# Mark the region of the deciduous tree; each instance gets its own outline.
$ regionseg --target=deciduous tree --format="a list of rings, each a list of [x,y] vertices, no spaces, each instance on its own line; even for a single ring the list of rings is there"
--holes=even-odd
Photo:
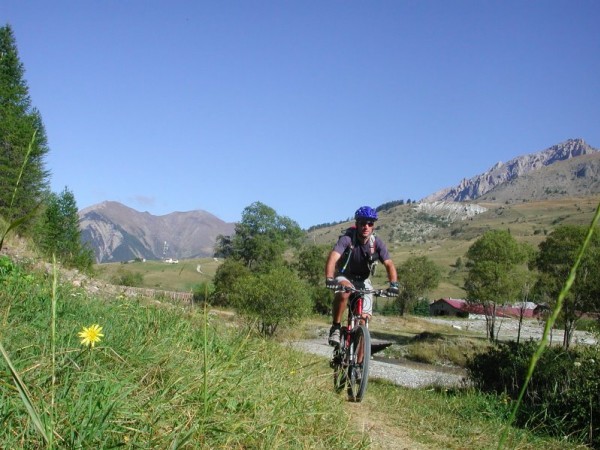
[[[296,222],[286,217],[278,215],[274,209],[260,202],[255,202],[244,209],[241,221],[236,225],[234,237],[221,236],[216,249],[220,254],[227,255],[226,260],[216,273],[214,281],[215,287],[214,299],[235,306],[240,313],[256,321],[262,333],[269,335],[274,334],[282,322],[292,323],[310,312],[311,304],[311,287],[299,277],[292,267],[284,262],[284,253],[291,248],[300,248],[303,232]],[[316,251],[306,250],[296,268],[303,272],[303,277],[314,282],[317,278],[315,261],[319,259]],[[318,265],[321,279],[324,265],[324,258]]]
[[[468,302],[481,308],[486,318],[487,336],[490,341],[496,341],[496,315],[498,305],[514,303],[522,288],[516,281],[524,279],[524,277],[516,276],[519,271],[527,269],[525,264],[532,253],[532,249],[525,244],[519,244],[507,230],[494,230],[487,232],[472,245],[467,252],[468,264],[468,274],[465,280],[465,287]]]
[[[320,314],[330,314],[334,294],[324,286],[324,270],[325,264],[330,246],[310,244],[303,247],[298,254],[298,260],[295,266],[301,279],[307,281],[311,289],[311,296],[313,300],[313,307],[315,311]]]
[[[211,296],[210,301],[213,305],[224,306],[230,306],[231,303],[230,298],[233,287],[239,280],[250,276],[250,271],[243,262],[232,258],[227,258],[218,268],[213,279],[214,287],[214,291]]]
[[[216,239],[215,245],[214,252],[213,256],[216,257],[227,258],[233,255],[233,245],[231,236],[228,236],[219,234]]]
[[[434,262],[425,256],[413,257],[408,259],[398,267],[398,278],[401,287],[400,294],[397,300],[400,316],[404,314],[409,305],[428,292],[438,286],[441,277],[440,270]]]
[[[303,247],[298,254],[298,261],[296,264],[299,276],[307,281],[314,286],[322,286],[324,281],[324,269],[328,253],[329,246],[310,244]]]
[[[542,275],[536,287],[537,294],[549,299],[550,303],[554,304],[566,280],[578,254],[587,232],[587,227],[572,225],[565,225],[557,228],[539,245],[539,253],[534,263]],[[577,272],[575,281],[563,303],[561,315],[564,326],[564,335],[563,346],[568,349],[577,322],[583,314],[594,311],[598,311],[600,299],[600,234],[597,230],[592,237],[590,245],[581,262]]]
[[[260,202],[255,202],[244,209],[241,221],[235,226],[235,234],[232,239],[233,257],[244,262],[250,269],[264,271],[268,271],[271,266],[282,264],[285,250],[290,246],[296,247],[300,245],[301,238],[303,234],[301,229],[297,223],[291,219],[283,216],[279,216],[274,209]]]

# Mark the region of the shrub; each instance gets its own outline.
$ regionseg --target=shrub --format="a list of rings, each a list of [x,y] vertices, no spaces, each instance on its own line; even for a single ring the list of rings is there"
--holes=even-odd
[[[281,323],[292,325],[311,312],[311,304],[310,289],[291,269],[284,267],[277,267],[266,273],[262,273],[244,278],[235,283],[231,295],[233,303],[240,313],[256,323],[261,333],[268,336],[273,336]]]
[[[312,287],[312,298],[313,308],[314,312],[318,314],[327,315],[331,313],[332,308],[333,296],[333,292],[329,289],[320,286],[318,287]]]
[[[213,294],[214,288],[211,284],[207,282],[202,283],[198,284],[193,287],[192,292],[193,297],[192,299],[194,303],[199,303],[201,304],[208,300],[211,296]]]
[[[417,316],[424,316],[426,317],[430,315],[429,312],[429,303],[430,303],[428,299],[423,299],[423,298],[418,300],[411,305],[409,309],[409,313],[410,313]]]
[[[392,301],[381,302],[383,303],[378,305],[378,302],[375,302],[374,311],[384,316],[396,316],[400,313],[396,302]]]
[[[600,349],[596,347],[578,347],[568,350],[558,347],[550,347],[545,350],[538,363],[525,393],[521,407],[517,415],[517,423],[522,426],[533,427],[555,436],[570,436],[586,442],[594,448],[600,448],[600,423],[595,413],[600,409]],[[503,343],[475,356],[468,361],[467,366],[469,377],[475,386],[484,392],[508,396],[513,399],[517,398],[524,382],[531,358],[538,344],[530,341],[520,344],[513,342]]]
[[[136,287],[139,287],[143,285],[143,274],[139,272],[131,272],[123,270],[120,267],[118,271],[111,279],[111,283],[116,285]]]
[[[600,324],[597,319],[586,318],[582,318],[576,322],[576,330],[586,331],[594,333],[600,333]]]
[[[220,306],[227,307],[231,305],[230,297],[233,286],[243,278],[250,276],[250,270],[240,261],[228,258],[218,268],[213,279],[214,285],[214,291],[211,295],[210,300],[211,304],[215,306]]]

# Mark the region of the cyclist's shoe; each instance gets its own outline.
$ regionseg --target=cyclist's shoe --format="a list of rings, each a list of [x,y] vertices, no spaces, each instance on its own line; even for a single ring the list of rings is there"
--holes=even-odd
[[[341,328],[342,327],[333,325],[330,329],[328,344],[333,347],[338,347],[340,346],[341,338]]]

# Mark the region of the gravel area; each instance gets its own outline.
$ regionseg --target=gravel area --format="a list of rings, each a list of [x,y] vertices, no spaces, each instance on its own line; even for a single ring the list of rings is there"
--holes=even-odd
[[[454,387],[464,385],[465,381],[465,371],[426,364],[417,363],[401,360],[380,359],[376,354],[371,361],[369,378],[387,380],[398,385],[413,388],[422,388],[433,386]],[[479,333],[485,336],[486,330],[485,316],[472,316],[467,319],[431,318],[426,319],[431,322],[447,326],[455,331],[460,330]],[[325,365],[332,355],[332,348],[326,343],[326,334],[319,338],[292,342],[289,345],[305,352],[323,357]],[[516,339],[519,327],[518,320],[507,318],[497,319],[497,324],[500,339]],[[543,334],[544,324],[533,320],[526,320],[521,325],[521,340],[529,339],[540,340]],[[572,342],[576,344],[593,344],[597,342],[595,338],[591,333],[576,331]],[[551,344],[562,344],[563,330],[554,329],[551,335]],[[373,345],[378,341],[372,339]]]
[[[430,322],[445,325],[456,330],[461,330],[479,333],[485,336],[486,332],[486,325],[485,316],[481,315],[470,315],[469,319],[433,318],[426,318]],[[500,340],[516,340],[519,330],[519,324],[518,319],[510,318],[496,318],[496,326]],[[541,321],[527,319],[522,322],[520,334],[521,339],[527,339],[540,340],[543,334],[545,323]],[[575,331],[572,344],[596,344],[596,339],[592,333],[581,331]],[[557,328],[551,331],[550,340],[551,344],[561,344],[563,340],[564,331]]]
[[[369,373],[369,379],[384,379],[401,386],[413,388],[421,388],[431,386],[437,386],[452,387],[461,385],[463,381],[463,376],[446,370],[425,364],[394,363],[378,360],[375,355],[371,361]],[[296,341],[290,343],[293,347],[309,353],[327,358],[323,363],[328,364],[328,360],[332,355],[332,348],[328,346],[324,339]]]

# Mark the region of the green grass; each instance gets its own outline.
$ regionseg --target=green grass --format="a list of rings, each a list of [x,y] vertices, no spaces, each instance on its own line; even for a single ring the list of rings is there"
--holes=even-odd
[[[511,403],[505,399],[483,395],[471,390],[419,389],[401,388],[386,382],[377,381],[370,383],[367,402],[381,411],[390,427],[403,430],[413,444],[404,448],[447,449],[493,449],[497,448],[501,432],[506,424],[510,415]],[[546,450],[583,449],[588,447],[555,439],[534,435],[530,431],[511,427],[504,448],[525,450],[542,448]]]
[[[170,264],[160,261],[132,262],[127,264],[119,263],[96,264],[95,269],[96,277],[105,281],[110,282],[121,273],[138,273],[142,275],[142,287],[183,292],[190,292],[196,286],[202,283],[211,282],[218,267],[222,263],[222,259],[216,261],[212,258],[201,258],[197,259],[182,260],[177,264]],[[199,265],[202,273],[198,272]]]
[[[359,405],[348,404],[343,395],[334,395],[327,359],[292,351],[287,346],[254,336],[232,315],[165,304],[159,307],[148,302],[97,298],[58,282],[54,287],[52,277],[16,268],[0,277],[0,341],[7,354],[0,362],[0,448],[187,448],[390,448],[388,439],[411,449],[416,442],[426,448],[492,448],[497,442],[509,408],[497,399],[485,397],[469,391],[411,390],[379,382],[372,383],[366,401]],[[526,431],[511,428],[508,442],[516,448],[560,448],[561,442],[536,436]],[[93,349],[81,347],[77,334],[83,327],[99,323],[105,336]],[[26,402],[15,384],[14,370],[28,394]],[[30,406],[36,410],[42,424],[36,428]]]
[[[343,406],[343,401],[327,390],[314,390],[322,381],[304,354],[287,352],[277,343],[251,337],[244,328],[201,310],[151,306],[136,302],[104,301],[86,296],[65,286],[59,286],[56,293],[56,365],[54,382],[50,333],[52,290],[48,280],[37,278],[23,283],[17,276],[2,280],[7,288],[0,295],[1,341],[15,370],[28,390],[30,402],[39,412],[47,434],[53,434],[56,448],[109,448],[120,445],[132,448],[362,448],[364,437],[349,431],[348,418],[330,405]],[[47,448],[43,435],[32,424],[32,417],[14,386],[13,378],[0,364],[0,448]],[[94,349],[81,348],[77,334],[83,326],[101,324],[105,337]]]

